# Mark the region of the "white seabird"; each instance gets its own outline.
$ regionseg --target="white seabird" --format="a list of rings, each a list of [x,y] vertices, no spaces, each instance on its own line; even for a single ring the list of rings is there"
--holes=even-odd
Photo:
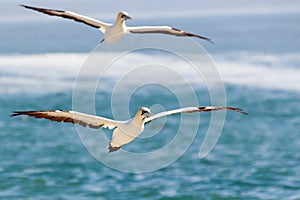
[[[98,29],[104,34],[104,38],[101,42],[113,43],[119,40],[124,34],[129,33],[141,33],[139,34],[148,33],[155,33],[168,34],[177,36],[196,37],[207,41],[213,43],[209,38],[199,35],[183,31],[179,29],[166,26],[144,26],[130,27],[126,26],[125,21],[132,18],[124,11],[118,13],[115,24],[106,23],[92,18],[88,17],[69,11],[41,8],[24,5],[20,5],[26,8],[41,12],[53,16],[57,16],[65,18],[72,19],[76,21],[81,22]]]
[[[132,141],[141,134],[144,129],[144,124],[148,123],[156,119],[166,116],[181,113],[207,112],[219,110],[230,110],[244,114],[248,114],[242,110],[238,108],[228,107],[221,107],[203,106],[201,107],[191,107],[181,108],[164,112],[158,113],[154,115],[151,113],[149,108],[142,107],[138,110],[133,119],[130,119],[126,121],[117,121],[110,119],[102,117],[90,115],[73,111],[54,110],[36,111],[16,111],[10,116],[26,115],[31,116],[37,118],[43,118],[54,121],[61,122],[75,123],[81,125],[85,127],[88,126],[91,128],[97,129],[102,127],[111,129],[116,128],[113,132],[112,138],[109,144],[109,153],[120,149],[123,145],[128,143]]]

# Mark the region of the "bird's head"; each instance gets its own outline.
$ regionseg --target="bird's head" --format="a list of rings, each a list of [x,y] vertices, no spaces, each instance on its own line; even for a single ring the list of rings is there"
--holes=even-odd
[[[148,117],[153,116],[153,114],[151,113],[149,108],[145,107],[141,107],[138,111],[136,115],[136,117],[138,117],[142,119],[143,120],[144,120]]]
[[[128,15],[128,13],[124,11],[120,12],[119,11],[117,18],[117,20],[121,21],[122,22],[123,22],[129,19],[133,19]]]

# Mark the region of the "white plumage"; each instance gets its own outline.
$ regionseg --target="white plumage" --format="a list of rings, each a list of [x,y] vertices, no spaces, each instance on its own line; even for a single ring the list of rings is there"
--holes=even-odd
[[[177,36],[192,37],[196,37],[207,41],[213,43],[209,38],[199,35],[183,31],[179,29],[166,26],[144,26],[130,27],[126,26],[125,22],[127,19],[131,19],[127,12],[123,11],[118,13],[115,24],[107,23],[88,17],[69,11],[41,8],[23,5],[20,5],[26,8],[41,12],[48,15],[61,17],[71,19],[76,21],[81,22],[98,29],[104,33],[104,39],[100,42],[113,43],[119,40],[124,34],[129,33],[137,33],[141,34],[146,33],[155,33],[168,34]]]
[[[156,119],[170,115],[181,113],[207,112],[219,110],[230,110],[244,114],[248,114],[242,110],[238,108],[226,107],[221,107],[204,106],[200,107],[189,107],[172,110],[158,113],[154,115],[151,113],[149,108],[142,107],[138,110],[133,118],[126,121],[118,121],[102,117],[95,116],[81,113],[73,111],[53,110],[39,111],[15,111],[11,116],[26,115],[31,116],[37,118],[43,118],[48,119],[53,121],[62,122],[75,123],[83,126],[97,129],[102,127],[111,129],[115,128],[113,132],[112,138],[109,145],[109,152],[115,151],[122,147],[122,145],[126,144],[132,141],[142,133],[144,129],[144,124],[148,123]]]

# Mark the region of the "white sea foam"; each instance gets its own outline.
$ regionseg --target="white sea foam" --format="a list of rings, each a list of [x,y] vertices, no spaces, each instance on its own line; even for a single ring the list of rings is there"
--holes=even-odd
[[[242,85],[259,88],[266,89],[274,89],[295,91],[300,92],[300,59],[299,54],[296,53],[275,55],[271,54],[257,54],[237,53],[239,54],[234,54],[234,58],[230,55],[215,56],[216,65],[222,77],[224,82],[236,85]]]
[[[75,79],[83,64],[88,57],[88,54],[62,53],[55,53],[51,54],[19,55],[4,55],[0,56],[0,94],[15,93],[30,93],[39,94],[68,91],[72,91]],[[300,56],[296,53],[292,54],[274,55],[270,54],[266,55],[260,54],[238,53],[223,55],[213,55],[211,56],[220,75],[225,84],[227,83],[237,85],[266,89],[274,89],[294,91],[300,92]],[[106,78],[112,78],[121,74],[133,65],[144,60],[157,60],[157,55],[137,55],[127,58],[126,63],[122,66],[124,71],[120,70],[121,68],[112,69]],[[195,78],[186,67],[186,63],[176,61],[172,58],[164,57],[166,63],[173,68],[177,69],[178,73]],[[99,78],[97,74],[92,72],[85,75],[87,83],[90,79]],[[100,62],[94,67],[101,66]],[[175,82],[177,80],[169,80]]]
[[[85,54],[37,54],[33,55],[4,55],[0,56],[0,93],[32,93],[36,94],[57,92],[62,91],[71,90],[73,85],[73,81],[76,74],[86,56]]]

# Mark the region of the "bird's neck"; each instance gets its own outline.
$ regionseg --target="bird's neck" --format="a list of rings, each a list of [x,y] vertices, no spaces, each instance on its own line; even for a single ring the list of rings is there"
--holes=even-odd
[[[120,26],[125,26],[125,21],[126,20],[122,19],[117,18],[116,20],[116,24],[118,24]]]
[[[139,115],[138,113],[133,119],[133,122],[138,125],[139,125],[139,126],[144,124],[145,120],[145,118],[144,117]]]

